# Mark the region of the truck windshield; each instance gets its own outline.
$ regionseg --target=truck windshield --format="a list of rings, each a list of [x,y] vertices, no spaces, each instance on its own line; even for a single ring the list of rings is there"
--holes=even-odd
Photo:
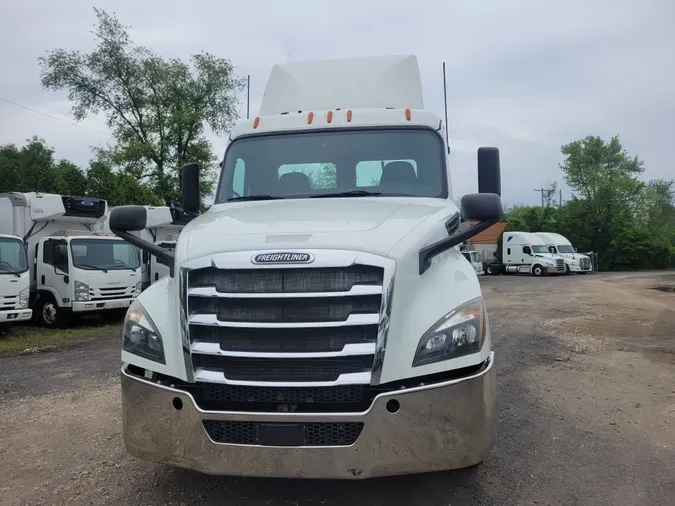
[[[72,239],[70,244],[73,260],[73,266],[79,268],[93,270],[136,269],[140,266],[140,259],[136,248],[128,243],[120,240],[112,239]]]
[[[285,198],[301,198],[327,196],[343,197],[350,196],[407,196],[444,198],[448,196],[445,156],[442,139],[435,131],[420,128],[393,129],[343,130],[266,135],[237,139],[229,147],[224,158],[215,204],[235,200]]]
[[[556,247],[558,248],[559,253],[575,253],[574,248],[570,245],[560,245]]]
[[[549,253],[548,249],[546,246],[540,245],[533,245],[532,247],[532,251],[537,254],[540,254]]]
[[[479,253],[477,252],[472,252],[471,255],[472,260],[475,262],[480,263],[481,261],[481,257]]]
[[[0,240],[0,274],[5,274],[9,273],[16,274],[26,272],[28,269],[26,254],[23,242],[17,239],[11,238],[6,238],[2,237]]]

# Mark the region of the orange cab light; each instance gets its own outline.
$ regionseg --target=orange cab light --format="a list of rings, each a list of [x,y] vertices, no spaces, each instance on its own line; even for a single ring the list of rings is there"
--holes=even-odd
[[[314,114],[313,112],[309,112],[308,117],[308,124],[312,124],[314,116]]]
[[[260,122],[260,117],[256,117],[253,123],[253,127],[255,130],[258,126]]]
[[[327,122],[330,123],[332,122],[333,114],[333,112],[332,111],[328,111],[327,116]]]
[[[405,111],[405,115],[407,120],[410,121],[411,119],[411,109],[407,108]]]
[[[347,122],[351,122],[352,120],[352,110],[348,110],[347,113]]]

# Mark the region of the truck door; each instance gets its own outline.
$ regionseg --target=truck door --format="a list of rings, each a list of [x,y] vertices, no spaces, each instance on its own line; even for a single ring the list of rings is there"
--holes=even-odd
[[[58,305],[62,305],[62,298],[69,299],[69,285],[70,281],[69,276],[68,246],[66,240],[45,238],[40,241],[38,248],[36,267],[38,289],[50,289],[51,293],[58,292]]]
[[[530,246],[523,246],[522,249],[522,254],[521,263],[524,265],[531,265],[533,261],[533,257],[532,252]]]

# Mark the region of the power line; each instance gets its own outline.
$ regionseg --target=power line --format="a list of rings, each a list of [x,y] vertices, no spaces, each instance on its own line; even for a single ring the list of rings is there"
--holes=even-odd
[[[82,125],[50,115],[41,111],[37,110],[31,108],[15,102],[0,97],[0,101],[2,101],[21,108],[62,122],[70,125],[86,129],[91,131],[97,133],[110,137],[110,134]]]

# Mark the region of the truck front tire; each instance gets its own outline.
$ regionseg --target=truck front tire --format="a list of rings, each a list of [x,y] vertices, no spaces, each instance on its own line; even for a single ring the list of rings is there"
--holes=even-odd
[[[59,328],[65,325],[67,319],[65,310],[59,306],[51,295],[40,294],[35,314],[38,322],[43,326],[47,328]]]
[[[544,273],[544,268],[539,265],[535,265],[532,269],[532,274],[536,277],[541,277]]]

